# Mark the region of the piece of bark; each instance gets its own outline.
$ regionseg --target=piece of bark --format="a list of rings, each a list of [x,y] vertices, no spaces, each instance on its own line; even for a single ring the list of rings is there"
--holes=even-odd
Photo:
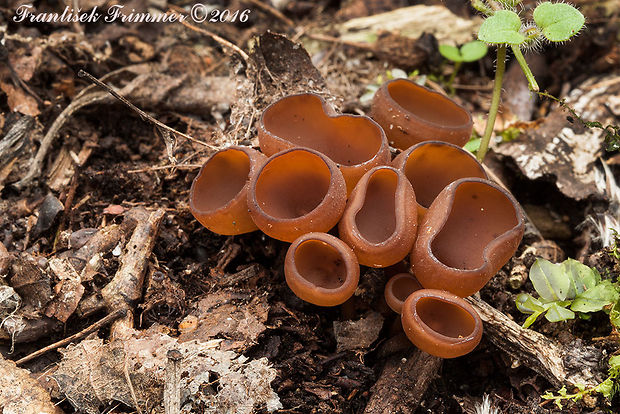
[[[412,345],[410,350],[389,357],[378,380],[371,389],[371,397],[365,409],[364,414],[389,414],[393,413],[408,414],[413,414],[419,405],[431,381],[437,377],[443,361],[442,359],[428,354],[416,348]]]
[[[475,307],[484,324],[484,333],[492,343],[512,357],[515,363],[526,366],[546,378],[553,386],[558,388],[563,385],[593,387],[602,381],[606,377],[599,367],[599,363],[603,357],[602,351],[593,347],[585,346],[578,341],[566,346],[559,345],[538,332],[528,329],[524,329],[516,323],[481,299],[473,296],[465,299]]]
[[[132,332],[134,316],[132,310],[134,305],[142,296],[143,281],[150,257],[158,232],[160,223],[165,213],[165,209],[158,209],[150,213],[141,208],[137,208],[143,212],[143,218],[139,220],[130,239],[126,245],[125,251],[121,259],[121,265],[114,277],[102,290],[102,296],[110,313],[122,308],[128,310],[126,316],[114,322],[111,327],[111,338],[124,337]]]

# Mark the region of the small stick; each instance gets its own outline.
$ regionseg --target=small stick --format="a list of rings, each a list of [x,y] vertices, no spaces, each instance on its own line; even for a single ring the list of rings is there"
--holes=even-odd
[[[180,382],[181,378],[180,376],[181,372],[180,368],[181,364],[182,356],[181,352],[176,349],[172,349],[167,352],[168,362],[166,366],[166,380],[164,392],[164,402],[165,414],[180,414]]]
[[[245,2],[250,3],[256,6],[266,12],[272,15],[283,22],[287,25],[291,27],[295,26],[294,22],[289,18],[287,17],[280,11],[267,4],[263,3],[258,0],[244,0]]]
[[[124,316],[127,310],[120,309],[113,312],[79,332],[59,341],[49,345],[34,352],[16,361],[16,365],[21,365],[34,359],[50,351],[64,346],[76,340],[84,337],[91,333],[96,331],[122,316]]]
[[[171,133],[175,135],[181,136],[191,141],[206,146],[213,148],[208,144],[176,130],[166,125],[160,121],[154,118],[136,106],[109,86],[85,71],[80,69],[78,73],[78,77],[85,77],[98,86],[105,90],[117,99],[126,105],[140,116],[142,120],[147,121],[154,125],[162,135],[166,141],[168,147],[168,141]]]

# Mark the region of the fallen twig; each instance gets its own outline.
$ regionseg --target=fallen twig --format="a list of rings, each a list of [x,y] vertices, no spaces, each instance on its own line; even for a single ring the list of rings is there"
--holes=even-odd
[[[291,19],[287,17],[280,11],[274,8],[268,4],[262,2],[258,0],[244,0],[244,1],[252,4],[266,12],[272,15],[286,24],[287,26],[294,27],[295,23]]]
[[[78,339],[80,339],[96,331],[117,319],[125,314],[127,310],[120,309],[113,312],[79,332],[61,340],[49,345],[34,352],[16,361],[16,365],[21,365],[34,359],[50,351],[64,346]]]

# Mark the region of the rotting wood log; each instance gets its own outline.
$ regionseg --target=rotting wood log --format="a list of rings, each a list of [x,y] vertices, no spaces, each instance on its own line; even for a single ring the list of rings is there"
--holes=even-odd
[[[599,367],[599,363],[603,357],[602,351],[594,347],[584,345],[578,339],[567,347],[549,339],[542,334],[529,329],[524,329],[505,315],[481,299],[473,296],[465,299],[474,306],[484,323],[484,333],[490,341],[513,359],[514,363],[526,366],[544,377],[555,387],[561,387],[562,385],[591,387],[596,385],[604,379],[604,374]]]

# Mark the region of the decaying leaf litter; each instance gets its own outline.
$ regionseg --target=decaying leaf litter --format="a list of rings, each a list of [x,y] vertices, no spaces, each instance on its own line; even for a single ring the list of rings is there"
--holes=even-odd
[[[255,123],[266,105],[287,94],[312,90],[348,113],[367,113],[368,105],[359,99],[367,89],[401,70],[439,90],[452,73],[438,52],[438,43],[463,44],[481,22],[465,2],[351,1],[220,2],[219,8],[252,10],[249,22],[198,26],[209,34],[178,24],[15,24],[12,20],[18,1],[2,7],[3,46],[0,159],[1,300],[4,384],[0,395],[4,412],[159,412],[178,403],[184,412],[457,412],[473,412],[485,394],[501,412],[550,412],[558,408],[540,396],[549,390],[597,385],[607,377],[606,359],[619,348],[606,315],[551,324],[543,320],[525,332],[519,326],[526,318],[516,310],[514,299],[519,292],[534,293],[527,274],[537,257],[559,262],[570,256],[616,278],[619,260],[608,254],[613,242],[608,230],[618,224],[618,192],[613,176],[618,157],[604,151],[603,131],[584,127],[553,101],[532,98],[520,72],[507,70],[503,109],[495,126],[498,137],[512,141],[495,144],[486,165],[511,189],[528,214],[530,225],[518,253],[477,297],[471,299],[485,322],[485,337],[475,353],[445,362],[416,350],[398,332],[397,320],[381,302],[387,272],[364,268],[354,306],[325,310],[299,301],[283,283],[282,264],[287,245],[256,233],[232,237],[218,236],[201,227],[188,212],[188,190],[197,169],[213,150],[232,144],[257,145]],[[564,98],[584,120],[617,125],[619,76],[618,7],[612,1],[578,2],[588,20],[588,28],[567,47],[552,48],[531,67],[548,93]],[[455,99],[472,111],[480,134],[489,100],[493,61],[488,57],[463,67],[454,81]],[[149,115],[188,136],[166,136],[106,92],[76,75],[82,69],[105,82]],[[598,412],[618,406],[618,397],[609,402],[594,393],[576,403],[563,403],[572,412]],[[181,12],[190,3],[139,0],[126,4],[137,9]],[[108,1],[79,2],[82,8],[109,6]],[[52,4],[42,3],[40,10],[55,10]]]

